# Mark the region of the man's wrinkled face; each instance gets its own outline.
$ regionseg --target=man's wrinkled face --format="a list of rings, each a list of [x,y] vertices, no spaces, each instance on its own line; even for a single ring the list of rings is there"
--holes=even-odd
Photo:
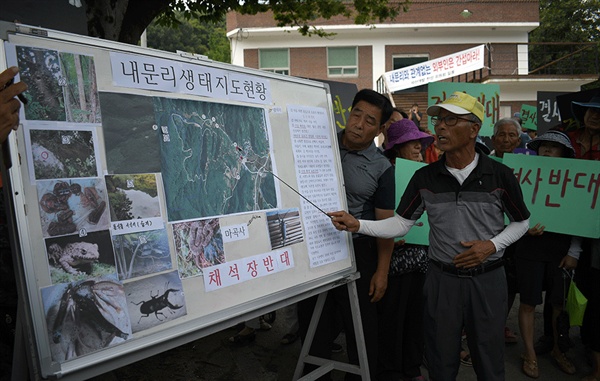
[[[343,143],[349,150],[361,150],[365,149],[371,145],[375,137],[382,131],[383,127],[381,124],[381,108],[361,100],[352,108],[343,138]]]
[[[586,129],[593,133],[600,133],[600,109],[591,107],[586,110],[584,117],[584,125]]]
[[[521,141],[520,135],[520,131],[516,127],[516,126],[510,123],[506,123],[499,126],[498,131],[492,138],[492,142],[495,152],[496,156],[503,157],[504,153],[511,153],[514,149],[518,147]]]
[[[463,149],[465,147],[473,143],[479,131],[479,125],[466,119],[464,115],[456,115],[442,108],[437,116],[440,121],[434,128],[438,148],[446,152],[450,152]],[[444,119],[448,116],[452,116],[457,117],[455,125],[448,126]]]

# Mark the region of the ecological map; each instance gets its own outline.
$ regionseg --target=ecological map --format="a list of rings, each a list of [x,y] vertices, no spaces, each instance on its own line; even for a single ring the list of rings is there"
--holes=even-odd
[[[272,170],[272,161],[265,110],[261,108],[177,99],[154,98],[156,128],[160,129],[161,143],[161,166],[169,221],[191,219],[276,208],[277,198]]]

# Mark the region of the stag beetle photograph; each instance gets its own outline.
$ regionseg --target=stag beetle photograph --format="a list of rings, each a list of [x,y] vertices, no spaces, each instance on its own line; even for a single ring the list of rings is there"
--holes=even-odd
[[[128,308],[131,319],[132,329],[134,333],[168,322],[186,315],[187,313],[182,283],[176,270],[168,273],[162,274],[128,283],[124,286],[128,303]]]

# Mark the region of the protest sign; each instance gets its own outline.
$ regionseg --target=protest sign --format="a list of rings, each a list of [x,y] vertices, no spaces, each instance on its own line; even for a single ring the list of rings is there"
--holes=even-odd
[[[600,187],[600,162],[596,161],[511,154],[505,154],[503,163],[513,170],[521,186],[525,201],[531,213],[530,222],[531,226],[539,223],[545,226],[547,231],[593,238],[600,238],[600,202],[598,198]]]
[[[396,187],[396,205],[398,205],[403,194],[410,180],[415,172],[419,169],[427,165],[428,164],[397,158],[395,167]],[[427,216],[425,212],[414,225],[406,236],[405,236],[396,240],[404,239],[406,243],[424,245],[429,245],[429,225]]]
[[[561,114],[558,107],[557,96],[569,94],[565,92],[543,92],[537,91],[537,128],[538,126],[537,132],[539,136],[552,128],[562,123]]]
[[[522,127],[529,130],[537,130],[537,107],[524,104],[521,106],[520,115],[521,115]]]

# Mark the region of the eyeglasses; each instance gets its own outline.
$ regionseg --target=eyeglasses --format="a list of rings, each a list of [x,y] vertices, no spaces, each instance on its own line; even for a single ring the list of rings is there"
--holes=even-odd
[[[467,122],[475,123],[474,121],[466,118],[463,118],[452,115],[448,115],[442,118],[438,116],[432,116],[431,119],[433,126],[437,126],[439,124],[443,121],[444,122],[446,126],[453,126],[457,124],[459,119],[462,120],[469,121]]]

